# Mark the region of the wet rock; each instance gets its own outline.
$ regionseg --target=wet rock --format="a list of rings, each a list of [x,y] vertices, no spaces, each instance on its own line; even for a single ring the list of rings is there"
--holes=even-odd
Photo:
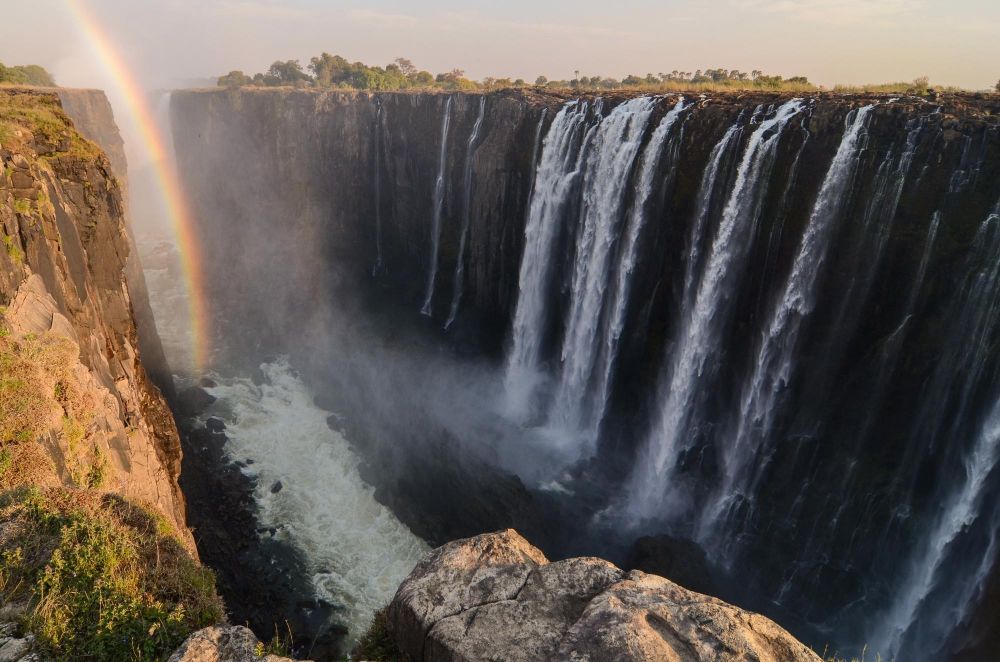
[[[765,662],[819,662],[820,658],[769,619],[686,589],[666,579],[638,571],[626,573],[607,561],[594,558],[577,558],[551,563],[513,529],[452,542],[431,552],[403,582],[388,609],[389,630],[403,654],[415,660],[442,662],[474,660],[528,661],[533,660],[675,660],[679,662],[706,662],[726,659]]]
[[[202,377],[199,381],[199,386],[206,388],[213,388],[217,387],[217,382],[210,378],[206,377]]]
[[[221,419],[217,417],[210,417],[206,420],[205,427],[211,432],[216,433],[220,433],[225,432],[226,426],[225,422]]]
[[[270,491],[273,494],[278,494],[283,488],[283,483],[279,480],[272,484]]]
[[[216,401],[216,398],[199,386],[185,388],[178,392],[176,406],[178,413],[184,416],[193,417],[198,415],[205,411],[208,407]]]
[[[641,537],[634,542],[625,563],[626,567],[665,577],[690,590],[708,594],[716,594],[718,589],[714,580],[714,573],[710,567],[704,550],[694,542],[675,538],[664,534]]]

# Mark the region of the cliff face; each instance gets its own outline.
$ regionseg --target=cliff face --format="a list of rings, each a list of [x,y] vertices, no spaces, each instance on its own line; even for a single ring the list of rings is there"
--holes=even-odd
[[[99,146],[108,157],[112,171],[118,179],[125,201],[128,216],[128,168],[124,145],[109,102],[104,93],[98,90],[55,88],[63,108],[81,134]],[[137,327],[140,350],[144,367],[156,385],[169,400],[174,397],[174,384],[156,328],[142,267],[132,229],[133,219],[126,218],[126,231],[128,235],[129,251],[125,268],[125,273]]]
[[[4,384],[10,408],[3,417],[12,424],[2,441],[9,460],[3,475],[4,488],[29,484],[99,487],[159,507],[193,548],[185,524],[184,501],[177,484],[181,456],[177,430],[163,396],[150,380],[141,362],[132,300],[125,276],[129,250],[121,185],[105,155],[76,131],[53,93],[12,89],[0,91],[0,156],[4,166],[0,182],[0,220],[4,250],[0,252],[0,302],[3,306]]]
[[[174,93],[172,115],[179,162],[200,218],[210,292],[223,328],[244,334],[266,353],[291,349],[281,338],[302,338],[303,311],[313,311],[326,283],[348,276],[399,306],[401,324],[425,310],[443,342],[457,345],[469,333],[487,357],[505,356],[507,381],[526,391],[524,439],[538,426],[562,428],[573,471],[558,484],[577,495],[569,512],[542,527],[553,533],[568,518],[594,522],[590,536],[615,537],[599,525],[606,508],[647,532],[694,540],[723,568],[733,596],[778,618],[797,634],[852,644],[879,641],[902,656],[946,658],[957,619],[987,630],[996,610],[943,614],[936,604],[977,605],[995,550],[1000,378],[995,369],[1000,336],[1000,189],[1000,106],[995,96],[900,98],[822,94],[799,100],[776,94],[726,94],[685,99],[584,98],[572,106],[559,96],[517,92],[486,94],[352,93],[279,90],[217,90]],[[428,514],[468,500],[459,493],[418,502]],[[564,531],[562,551],[577,549],[579,531]],[[461,286],[457,318],[445,334],[457,283]],[[380,490],[401,489],[390,477],[371,472]],[[409,457],[415,478],[432,460]]]

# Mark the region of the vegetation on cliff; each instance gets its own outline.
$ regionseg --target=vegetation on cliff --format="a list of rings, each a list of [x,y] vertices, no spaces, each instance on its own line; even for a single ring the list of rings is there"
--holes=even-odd
[[[275,61],[266,72],[250,76],[241,71],[232,71],[218,79],[218,85],[226,87],[261,86],[284,86],[385,91],[408,89],[471,90],[487,90],[530,86],[525,80],[489,77],[476,81],[466,78],[464,70],[456,69],[435,75],[425,70],[419,70],[409,59],[399,58],[384,67],[370,66],[360,62],[350,62],[341,56],[325,53],[312,58],[305,70],[298,60]],[[799,76],[786,79],[776,75],[766,75],[760,71],[745,72],[725,69],[708,69],[692,72],[650,73],[643,77],[630,75],[620,79],[598,76],[581,76],[579,70],[572,80],[552,80],[540,75],[532,86],[553,89],[603,90],[644,89],[662,91],[677,89],[756,89],[796,91],[817,89],[805,77]]]
[[[223,620],[222,604],[215,591],[213,574],[190,557],[163,516],[114,495],[60,488],[46,490],[30,487],[0,494],[0,593],[3,602],[21,606],[24,629],[34,634],[41,649],[56,660],[158,660],[180,645],[191,632]]]
[[[20,143],[29,142],[32,137],[38,146],[43,146],[50,156],[66,153],[88,159],[97,158],[101,153],[100,149],[77,132],[61,107],[58,99],[55,95],[23,90],[7,90],[0,93],[0,145],[6,146],[10,143]]]
[[[0,85],[22,85],[52,87],[56,85],[55,81],[49,72],[39,65],[21,65],[9,67],[0,62]]]

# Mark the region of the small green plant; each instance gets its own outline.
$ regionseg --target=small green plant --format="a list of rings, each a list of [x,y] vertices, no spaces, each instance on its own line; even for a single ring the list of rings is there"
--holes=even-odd
[[[12,236],[4,235],[2,241],[7,254],[14,263],[19,266],[23,264],[24,260],[24,254],[20,247],[16,242]]]
[[[0,481],[4,478],[11,467],[13,459],[10,450],[6,448],[0,448]]]
[[[107,475],[107,460],[100,448],[95,443],[94,450],[94,458],[87,473],[86,479],[87,487],[91,489],[99,489],[103,487],[106,481]]]
[[[14,200],[13,207],[14,211],[19,214],[26,215],[31,213],[31,200],[24,198],[19,198]]]
[[[388,624],[387,607],[384,607],[374,614],[372,622],[368,630],[359,640],[352,653],[354,659],[382,662],[397,662],[403,658],[388,630]]]

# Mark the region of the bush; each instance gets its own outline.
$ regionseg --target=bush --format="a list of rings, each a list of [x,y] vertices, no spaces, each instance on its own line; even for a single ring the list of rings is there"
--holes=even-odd
[[[27,602],[26,630],[34,634],[43,651],[56,660],[161,660],[193,631],[220,622],[224,615],[211,572],[197,564],[175,538],[163,517],[114,495],[74,490],[25,488],[0,496],[0,518],[5,534],[0,540],[0,597],[5,602]]]
[[[397,662],[403,658],[388,630],[387,607],[384,607],[374,614],[372,622],[368,630],[359,640],[352,653],[352,659],[369,660],[375,662]]]

